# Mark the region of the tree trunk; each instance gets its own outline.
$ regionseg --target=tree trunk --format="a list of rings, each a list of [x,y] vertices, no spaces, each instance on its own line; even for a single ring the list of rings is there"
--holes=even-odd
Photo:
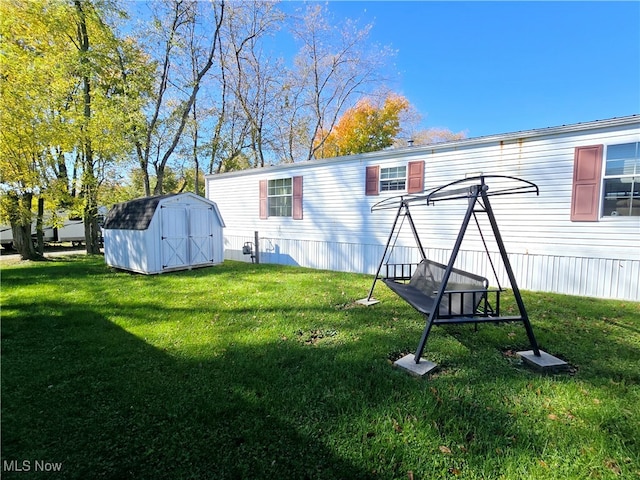
[[[7,195],[11,204],[9,216],[12,230],[14,248],[20,255],[22,260],[41,260],[42,258],[36,251],[31,236],[31,211],[32,193],[26,193],[20,196],[11,193]]]
[[[94,200],[91,204],[86,203],[83,217],[85,230],[86,250],[88,254],[100,254],[99,235],[98,236],[99,228],[97,217],[97,204]]]
[[[44,233],[43,231],[44,227],[43,223],[44,211],[44,198],[38,198],[38,208],[36,224],[37,246],[37,253],[42,256],[44,255]]]
[[[85,74],[83,78],[83,89],[84,119],[82,144],[83,150],[83,193],[85,202],[84,215],[85,239],[87,254],[100,254],[98,238],[97,207],[97,193],[98,183],[94,171],[93,153],[91,139],[87,130],[91,117],[91,85],[89,76]],[[86,69],[88,65],[87,55],[90,47],[89,37],[86,22],[85,14],[80,0],[74,1],[79,17],[78,33],[80,44],[80,63]]]
[[[194,190],[196,195],[199,195],[199,170],[198,147],[198,122],[196,106],[196,101],[194,101],[193,108],[193,115],[194,127],[193,136],[193,153],[195,174],[194,181]]]

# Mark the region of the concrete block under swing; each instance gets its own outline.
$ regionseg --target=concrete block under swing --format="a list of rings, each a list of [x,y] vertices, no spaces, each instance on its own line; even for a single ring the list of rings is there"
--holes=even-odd
[[[516,355],[522,359],[524,363],[539,370],[546,371],[564,370],[569,367],[568,363],[543,351],[540,351],[540,356],[535,355],[536,354],[532,350],[516,352]]]
[[[373,305],[379,303],[380,301],[376,299],[371,297],[372,298],[365,298],[357,300],[356,301],[355,303],[367,306]]]
[[[409,354],[394,362],[393,365],[405,371],[414,376],[423,377],[432,371],[437,367],[437,364],[422,358],[416,364],[414,354]]]

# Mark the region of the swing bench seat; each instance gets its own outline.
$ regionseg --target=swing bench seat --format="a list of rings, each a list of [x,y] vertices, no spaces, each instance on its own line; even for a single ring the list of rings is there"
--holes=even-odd
[[[493,321],[493,317],[497,313],[488,301],[488,292],[495,293],[496,303],[496,311],[499,305],[499,290],[488,290],[489,281],[485,278],[453,267],[445,290],[440,302],[437,314],[434,318],[434,324],[443,323],[462,323],[484,321]],[[425,315],[432,315],[447,265],[425,259],[420,264],[395,264],[387,265],[387,277],[382,280],[389,288],[419,312]],[[412,271],[412,275],[408,277],[407,273]]]

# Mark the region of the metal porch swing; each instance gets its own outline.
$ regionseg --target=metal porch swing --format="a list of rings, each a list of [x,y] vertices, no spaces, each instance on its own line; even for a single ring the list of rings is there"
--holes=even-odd
[[[539,195],[539,189],[534,183],[515,177],[499,175],[481,175],[452,182],[420,195],[407,195],[385,199],[371,207],[372,211],[396,209],[397,213],[372,285],[367,297],[357,302],[366,305],[379,303],[372,295],[378,279],[425,317],[426,324],[415,352],[398,360],[393,364],[421,377],[434,369],[437,365],[422,357],[429,334],[433,325],[492,322],[523,322],[532,350],[517,353],[524,361],[542,369],[559,369],[568,366],[565,362],[540,350],[525,308],[490,202],[488,197],[532,193]],[[437,202],[459,200],[467,199],[468,206],[447,265],[442,264],[428,259],[411,214],[411,207],[433,205]],[[468,226],[473,217],[499,288],[489,288],[489,279],[454,267]],[[500,313],[500,296],[503,291],[478,220],[477,214],[486,214],[492,230],[517,305],[518,315],[505,316]],[[421,260],[419,263],[389,263],[396,243],[405,220],[407,220],[416,243]],[[490,190],[485,179],[496,179],[499,185],[496,189]]]

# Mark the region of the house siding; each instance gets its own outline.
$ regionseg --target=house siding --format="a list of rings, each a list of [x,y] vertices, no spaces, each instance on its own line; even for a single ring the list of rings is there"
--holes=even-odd
[[[416,147],[225,174],[206,176],[207,198],[216,202],[225,222],[225,258],[249,261],[241,252],[243,243],[253,240],[255,231],[259,232],[261,261],[333,270],[375,274],[396,214],[394,210],[370,211],[373,204],[402,192],[385,192],[378,195],[365,195],[367,167],[405,166],[409,162],[424,161],[424,186],[426,190],[475,174],[516,176],[537,184],[541,190],[539,196],[528,194],[492,198],[491,202],[520,288],[597,297],[640,300],[640,217],[601,218],[596,222],[571,222],[571,203],[575,147],[640,141],[640,116],[473,139],[426,147]],[[462,222],[467,201],[442,202],[425,208],[412,207],[412,215],[429,258],[446,263]],[[303,221],[280,217],[260,220],[259,181],[295,176],[304,178]],[[487,277],[495,284],[508,285],[488,222],[480,216],[479,220],[498,273],[495,279],[475,225],[470,225],[456,266]],[[409,227],[397,238],[394,261],[417,261],[418,255]],[[500,181],[488,178],[487,185],[496,188]]]

